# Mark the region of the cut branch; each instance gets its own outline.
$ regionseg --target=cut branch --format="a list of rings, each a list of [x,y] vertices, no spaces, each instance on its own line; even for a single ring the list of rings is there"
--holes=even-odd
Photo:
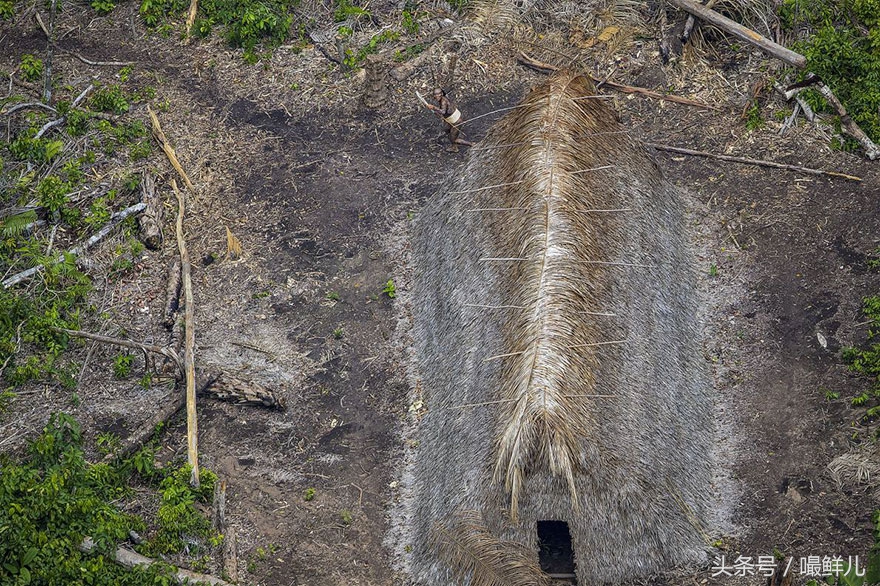
[[[79,330],[72,330],[64,328],[52,327],[54,331],[65,333],[72,336],[84,338],[100,342],[141,351],[155,353],[171,360],[176,364],[179,371],[183,371],[181,359],[176,352],[171,348],[136,342],[129,340],[96,334]]]
[[[759,48],[771,55],[793,66],[801,69],[806,67],[806,57],[782,46],[705,6],[691,0],[669,0],[671,4],[733,35],[738,38]]]
[[[181,288],[181,265],[178,258],[169,266],[166,289],[166,295],[163,316],[163,326],[168,330],[172,330],[176,319],[176,315],[179,308],[179,300]]]
[[[140,566],[148,567],[157,564],[162,563],[125,548],[119,547],[111,554],[114,562],[127,568],[134,568]],[[231,584],[221,579],[216,577],[179,568],[175,568],[174,573],[171,575],[178,584],[184,584],[205,583],[214,586],[232,586]],[[79,550],[85,553],[91,553],[96,547],[96,543],[89,537],[85,537],[79,547]]]
[[[158,426],[172,419],[185,405],[185,396],[178,392],[174,392],[159,403],[158,408],[151,410],[152,415],[145,421],[138,428],[122,441],[119,449],[106,455],[103,459],[105,463],[118,459],[128,458],[150,440]]]
[[[176,235],[180,256],[182,280],[185,304],[184,313],[185,342],[184,361],[184,367],[186,383],[187,429],[188,461],[192,468],[191,483],[194,487],[199,487],[196,399],[194,359],[195,338],[194,333],[194,305],[191,276],[191,267],[186,245],[183,229],[183,221],[185,209],[184,198],[173,178],[171,184],[178,201],[178,211],[176,223]]]
[[[652,143],[647,143],[645,145],[658,150],[694,156],[705,157],[732,162],[788,170],[811,175],[823,175],[841,178],[854,181],[861,181],[861,178],[843,173],[821,170],[799,166],[786,164],[763,160],[717,154],[709,152]]]
[[[187,17],[185,29],[185,39],[184,43],[187,44],[189,43],[191,30],[195,20],[197,13],[198,0],[191,0]]]

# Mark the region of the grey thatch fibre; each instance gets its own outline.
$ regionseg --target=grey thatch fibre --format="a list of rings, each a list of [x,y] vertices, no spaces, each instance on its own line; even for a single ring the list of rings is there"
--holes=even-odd
[[[447,584],[462,573],[448,547],[438,547],[437,533],[449,536],[481,522],[502,549],[510,544],[526,547],[537,562],[537,520],[562,520],[569,525],[581,585],[626,580],[704,559],[711,504],[712,394],[701,350],[697,295],[682,199],[640,144],[631,138],[586,78],[562,72],[537,88],[493,127],[486,139],[471,151],[467,162],[418,216],[412,239],[414,367],[424,389],[427,412],[419,425],[411,510],[414,579],[429,584]],[[482,582],[471,572],[462,583]]]

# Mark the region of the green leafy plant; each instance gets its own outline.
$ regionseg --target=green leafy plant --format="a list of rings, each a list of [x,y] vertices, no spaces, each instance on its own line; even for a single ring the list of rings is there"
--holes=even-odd
[[[122,353],[114,357],[112,368],[114,377],[118,379],[124,379],[130,375],[133,363],[133,355],[126,353]]]
[[[122,88],[117,84],[107,85],[96,89],[93,94],[90,102],[92,109],[115,114],[123,114],[129,110],[129,103]]]
[[[105,15],[109,13],[116,7],[116,3],[112,0],[92,0],[90,6],[100,15]]]
[[[396,296],[396,288],[394,283],[392,279],[389,279],[383,288],[382,293],[383,294],[387,295],[390,299],[394,299]]]
[[[20,66],[20,70],[23,78],[27,81],[33,82],[39,80],[43,74],[44,68],[42,60],[39,59],[30,54],[24,54],[21,59]]]
[[[304,491],[303,495],[303,499],[307,502],[312,501],[316,495],[316,489],[312,488],[308,488]]]
[[[0,0],[0,18],[7,20],[11,19],[14,15],[14,0]]]

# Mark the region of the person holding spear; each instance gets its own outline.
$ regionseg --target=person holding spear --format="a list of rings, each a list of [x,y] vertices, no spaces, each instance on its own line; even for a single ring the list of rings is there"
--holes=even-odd
[[[458,145],[473,146],[473,143],[460,137],[461,133],[458,126],[461,122],[461,113],[452,101],[446,96],[446,92],[440,87],[433,89],[433,97],[437,104],[436,106],[428,103],[417,91],[417,95],[425,106],[437,114],[443,119],[444,129],[448,136],[451,143],[447,150],[451,152],[458,152]]]

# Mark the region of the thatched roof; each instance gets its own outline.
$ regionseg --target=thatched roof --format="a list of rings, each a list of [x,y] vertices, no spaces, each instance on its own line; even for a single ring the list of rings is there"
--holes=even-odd
[[[448,573],[429,537],[437,527],[456,527],[463,511],[480,511],[492,536],[535,549],[535,522],[547,518],[568,522],[582,584],[627,579],[703,558],[701,527],[707,523],[710,480],[711,399],[700,347],[695,287],[681,196],[664,180],[649,155],[629,135],[585,77],[559,73],[534,90],[473,149],[463,170],[448,182],[418,218],[413,244],[416,369],[422,380],[428,412],[420,426],[420,448],[416,465],[414,570],[423,581],[439,584]]]

